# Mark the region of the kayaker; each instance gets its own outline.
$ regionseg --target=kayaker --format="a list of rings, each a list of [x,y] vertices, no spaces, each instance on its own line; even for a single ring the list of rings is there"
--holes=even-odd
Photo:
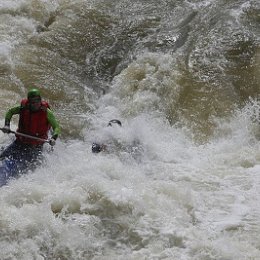
[[[91,147],[92,153],[99,154],[97,153],[103,152],[107,154],[112,154],[117,155],[124,160],[126,156],[130,155],[133,158],[138,161],[140,161],[142,157],[143,151],[143,147],[137,136],[129,129],[124,129],[120,120],[116,119],[113,119],[108,122],[107,127],[101,130],[99,134],[96,138],[97,141],[93,142]]]
[[[97,142],[93,142],[92,145],[92,152],[94,153],[98,153],[102,151],[107,151],[108,149],[108,144],[101,143]],[[117,119],[114,119],[110,120],[107,126],[111,127],[113,126],[117,126],[121,127],[122,125],[121,121]]]
[[[5,125],[1,130],[5,133],[10,133],[10,122],[14,114],[15,115],[19,115],[19,121],[18,126],[17,133],[21,133],[27,135],[36,137],[47,140],[49,131],[52,128],[53,133],[49,142],[50,146],[54,146],[58,137],[60,133],[60,128],[59,124],[54,115],[47,102],[42,100],[41,95],[39,89],[33,88],[28,91],[27,98],[22,100],[20,105],[10,108],[7,112],[5,116]],[[32,139],[32,138],[21,136],[17,134],[16,136],[16,140],[10,145],[0,154],[0,158],[11,157],[14,159],[19,159],[31,162],[37,159],[42,152],[44,141]]]

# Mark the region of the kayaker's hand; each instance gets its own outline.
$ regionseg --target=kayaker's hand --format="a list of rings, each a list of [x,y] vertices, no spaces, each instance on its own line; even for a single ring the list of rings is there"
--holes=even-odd
[[[49,140],[49,144],[52,146],[54,146],[56,144],[56,140],[53,138],[52,138]]]
[[[5,125],[1,130],[4,132],[2,133],[6,133],[9,134],[11,132],[10,127],[9,125]]]

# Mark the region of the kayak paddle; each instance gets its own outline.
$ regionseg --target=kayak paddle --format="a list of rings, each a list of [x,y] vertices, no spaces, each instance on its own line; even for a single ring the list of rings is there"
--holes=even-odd
[[[50,143],[50,140],[46,139],[43,139],[38,137],[25,134],[18,132],[16,132],[11,130],[8,132],[19,136],[20,136],[36,140],[48,143]],[[0,128],[0,130],[4,131],[3,130],[3,128]]]

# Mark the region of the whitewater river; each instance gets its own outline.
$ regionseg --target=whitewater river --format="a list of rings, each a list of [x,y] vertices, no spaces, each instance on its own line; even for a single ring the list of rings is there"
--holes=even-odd
[[[260,22],[260,0],[35,0],[0,0],[0,125],[4,125],[4,117],[8,108],[17,105],[31,87],[40,88],[43,98],[48,101],[61,125],[62,133],[52,153],[46,144],[45,161],[38,169],[10,182],[0,189],[0,260],[227,260],[260,260]],[[104,142],[109,150],[96,154],[91,153],[92,141]],[[0,146],[4,147],[12,142],[13,136],[0,133]],[[110,119],[121,119],[122,126],[106,127]],[[13,117],[11,128],[15,130],[17,126],[17,117]]]

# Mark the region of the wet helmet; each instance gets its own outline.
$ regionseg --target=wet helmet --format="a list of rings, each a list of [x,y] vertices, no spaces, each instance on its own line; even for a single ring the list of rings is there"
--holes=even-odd
[[[27,96],[28,99],[33,99],[31,98],[37,97],[41,98],[41,95],[39,90],[35,88],[33,88],[29,90]]]
[[[112,126],[114,124],[118,124],[119,126],[123,126],[122,125],[121,121],[116,119],[113,119],[109,121],[108,126]]]

